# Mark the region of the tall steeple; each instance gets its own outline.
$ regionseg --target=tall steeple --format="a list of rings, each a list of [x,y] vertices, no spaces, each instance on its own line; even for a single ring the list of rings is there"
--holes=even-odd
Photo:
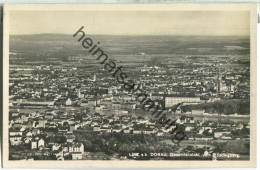
[[[79,98],[83,97],[81,96],[81,92],[80,87],[77,92],[78,99]]]
[[[221,91],[222,81],[221,77],[222,77],[221,73],[220,72],[220,67],[218,67],[218,71],[217,82],[217,92],[220,92]]]
[[[96,80],[96,75],[94,74],[93,79],[94,83]]]

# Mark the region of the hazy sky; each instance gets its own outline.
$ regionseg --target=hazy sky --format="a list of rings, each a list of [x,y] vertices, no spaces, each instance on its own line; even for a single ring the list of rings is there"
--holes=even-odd
[[[211,36],[219,35],[250,35],[250,13],[246,11],[243,12],[239,11],[206,11],[202,12],[195,11],[191,12],[173,11],[160,12],[160,11],[153,12],[131,11],[106,11],[102,12],[98,11],[10,11],[10,35],[25,34],[36,34],[49,33],[74,34],[81,26],[85,26],[84,30],[86,34],[97,34],[120,35],[213,35]]]

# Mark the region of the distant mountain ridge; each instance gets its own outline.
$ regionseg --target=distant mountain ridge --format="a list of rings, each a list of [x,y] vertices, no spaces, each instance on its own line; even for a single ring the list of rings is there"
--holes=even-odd
[[[240,36],[228,36],[230,37],[222,36],[209,36],[211,37],[205,36],[129,36],[101,35],[88,35],[87,32],[85,37],[88,37],[92,39],[94,43],[100,42],[99,47],[103,49],[109,54],[118,55],[132,55],[140,53],[153,54],[183,54],[206,55],[237,54],[249,54],[250,50],[250,37]],[[77,51],[81,53],[83,49],[80,42],[77,41],[79,37],[78,38],[68,34],[37,34],[33,35],[10,35],[10,51],[15,52],[25,52],[32,53],[47,52],[51,53],[53,51],[57,52],[56,48],[65,50],[72,50]],[[226,46],[231,47],[242,47],[240,48],[226,48]]]

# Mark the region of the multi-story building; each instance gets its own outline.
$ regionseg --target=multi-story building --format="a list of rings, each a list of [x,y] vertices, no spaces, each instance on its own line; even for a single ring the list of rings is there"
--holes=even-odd
[[[182,102],[189,103],[198,103],[200,102],[200,98],[198,97],[178,97],[172,96],[169,96],[165,97],[165,107],[168,108],[166,107],[171,107],[180,103],[184,103]]]

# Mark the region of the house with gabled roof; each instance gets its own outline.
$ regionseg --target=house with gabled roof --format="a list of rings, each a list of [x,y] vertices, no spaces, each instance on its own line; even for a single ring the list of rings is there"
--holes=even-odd
[[[31,149],[39,149],[39,147],[43,147],[44,149],[45,145],[45,141],[41,138],[35,138],[31,140]]]

